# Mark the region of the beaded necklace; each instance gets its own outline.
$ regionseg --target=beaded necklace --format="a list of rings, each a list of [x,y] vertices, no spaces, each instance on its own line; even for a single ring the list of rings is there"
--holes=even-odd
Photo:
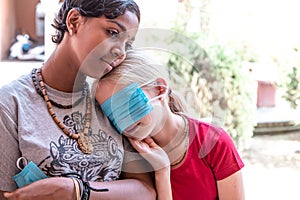
[[[184,150],[184,154],[182,156],[177,162],[173,163],[170,164],[171,167],[174,167],[180,164],[185,158],[188,150],[189,142],[189,125],[188,121],[185,116],[181,115],[184,121],[184,131],[183,133],[184,137],[183,142],[185,142]]]
[[[88,135],[91,124],[91,102],[90,91],[89,91],[87,83],[85,83],[86,92],[85,97],[86,95],[86,108],[85,121],[85,125],[83,131],[79,132],[78,134],[74,134],[69,131],[63,124],[56,115],[52,107],[52,102],[49,98],[47,94],[41,71],[41,69],[33,69],[32,74],[32,79],[37,92],[39,87],[43,98],[46,103],[48,110],[49,113],[59,128],[69,137],[76,140],[78,144],[78,145],[82,152],[88,154],[92,152],[93,148],[91,140]]]
[[[68,109],[72,108],[76,106],[85,98],[87,93],[87,91],[86,93],[87,88],[85,83],[83,90],[82,89],[82,93],[81,97],[72,104],[70,105],[63,105],[56,102],[50,99],[48,100],[52,103],[51,104],[59,108],[64,109]],[[42,92],[42,91],[38,85],[39,84],[35,84],[36,91],[37,91],[40,96],[44,98],[44,96]],[[33,82],[36,82],[37,79],[36,74],[37,69],[33,69],[32,72],[32,76]]]

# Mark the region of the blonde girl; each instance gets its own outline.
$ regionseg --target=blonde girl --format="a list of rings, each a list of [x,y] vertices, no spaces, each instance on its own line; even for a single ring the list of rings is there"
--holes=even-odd
[[[95,94],[96,99],[105,114],[120,134],[127,136],[133,146],[151,165],[154,171],[158,199],[173,199],[177,200],[186,199],[192,200],[197,199],[211,200],[215,199],[226,200],[237,200],[244,199],[244,194],[241,170],[244,165],[230,136],[221,128],[192,118],[184,113],[184,106],[171,87],[166,68],[153,60],[147,53],[140,50],[131,50],[123,63],[109,74],[99,80]]]

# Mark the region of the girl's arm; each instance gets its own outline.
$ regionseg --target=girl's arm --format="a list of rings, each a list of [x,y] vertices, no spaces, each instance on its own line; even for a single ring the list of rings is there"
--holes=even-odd
[[[0,191],[0,200],[5,200],[4,196],[2,195],[4,195],[4,191]]]
[[[221,180],[217,181],[218,192],[219,198],[221,200],[243,200],[245,199],[243,183],[242,175],[241,171],[237,171],[237,172],[226,178]]]
[[[107,199],[114,200],[112,199],[120,200],[118,199],[127,200],[140,200],[141,198],[147,200],[156,200],[156,192],[151,177],[149,173],[144,172],[142,173],[123,173],[122,180],[111,181],[103,182],[94,182],[90,181],[89,183],[92,188],[101,189],[108,189],[108,191],[98,192],[90,190],[90,200],[99,199],[103,200]],[[25,199],[38,200],[42,199],[45,200],[56,199],[73,200],[77,199],[76,196],[76,191],[75,182],[71,178],[65,177],[50,177],[52,178],[47,178],[37,181],[11,192],[4,193],[5,197],[10,200],[27,200]],[[127,164],[134,169],[142,169],[143,165],[140,161],[132,161]],[[4,198],[0,198],[1,200]]]
[[[151,183],[151,179],[145,174],[133,174],[135,175],[130,175],[128,179],[106,182],[89,182],[93,188],[107,188],[109,191],[101,192],[97,192],[91,191],[90,196],[90,200],[99,199],[103,200],[108,199],[136,200],[144,199],[151,200],[155,200],[156,196],[155,191]],[[8,192],[4,193],[5,197],[10,200],[27,200],[25,199],[38,200],[42,199],[45,200],[54,200],[58,199],[71,200],[76,200],[76,192],[73,180],[71,178],[61,177],[53,177],[40,180],[18,189],[12,192]]]
[[[132,145],[152,166],[155,171],[155,184],[158,198],[156,199],[161,200],[172,200],[172,192],[170,178],[170,162],[168,157],[164,150],[154,142],[152,138],[147,138],[142,141],[137,140],[130,138],[129,139],[129,140]]]
[[[156,171],[155,172],[155,179],[156,189],[158,197],[157,199],[160,200],[172,200],[172,192],[170,180],[170,166],[163,168]]]

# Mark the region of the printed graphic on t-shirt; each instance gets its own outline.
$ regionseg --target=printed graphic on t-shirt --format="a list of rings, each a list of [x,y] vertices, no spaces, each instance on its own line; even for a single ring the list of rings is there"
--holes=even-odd
[[[93,132],[90,128],[89,132],[94,149],[92,154],[84,154],[79,148],[76,140],[68,138],[63,135],[60,136],[57,141],[52,141],[50,144],[50,156],[43,160],[40,166],[48,176],[60,176],[64,173],[74,172],[80,174],[85,179],[89,181],[110,181],[118,179],[121,171],[122,160],[123,156],[121,151],[118,147],[118,144],[115,139],[102,130],[99,129],[97,133]],[[70,132],[77,133],[83,130],[84,126],[84,118],[78,111],[69,116],[65,116],[63,122]]]

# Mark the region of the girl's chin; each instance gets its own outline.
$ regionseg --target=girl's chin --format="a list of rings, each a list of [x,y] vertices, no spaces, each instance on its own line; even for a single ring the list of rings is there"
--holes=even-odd
[[[122,134],[126,136],[127,137],[133,138],[134,139],[141,140],[145,139],[145,138],[150,136],[151,132],[149,129],[149,127],[144,127],[137,125],[133,125],[135,126],[128,127],[128,128],[124,130]]]
[[[147,137],[149,136],[141,137],[137,137],[138,134],[131,133],[123,132],[123,135],[129,138],[131,138],[137,140],[142,140],[146,138]]]
[[[124,130],[124,134],[131,134],[135,132],[137,128],[137,127],[138,126],[135,125],[131,126],[127,128]]]

